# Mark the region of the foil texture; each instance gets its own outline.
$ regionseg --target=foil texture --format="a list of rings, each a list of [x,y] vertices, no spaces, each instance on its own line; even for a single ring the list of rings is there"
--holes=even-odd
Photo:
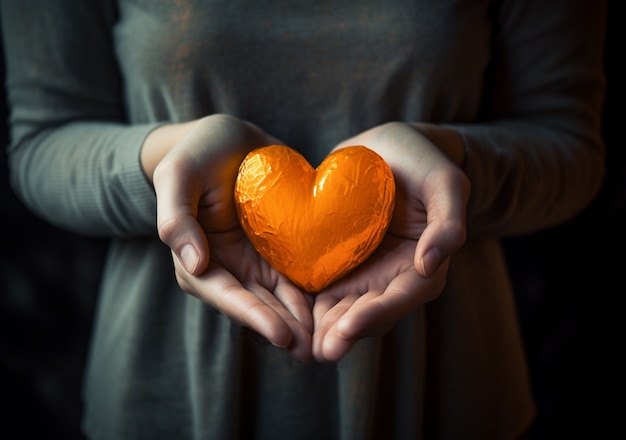
[[[234,191],[235,203],[241,226],[257,251],[273,267],[309,293],[316,293],[342,277],[367,259],[382,241],[392,217],[395,201],[395,184],[391,168],[376,152],[362,145],[350,146],[331,152],[315,170],[302,155],[292,148],[282,145],[270,145],[252,150],[240,165]]]

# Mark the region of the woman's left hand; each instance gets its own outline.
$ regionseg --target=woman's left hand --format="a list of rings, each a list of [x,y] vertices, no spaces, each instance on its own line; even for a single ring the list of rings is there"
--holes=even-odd
[[[316,294],[313,309],[314,328],[313,339],[313,356],[319,361],[337,361],[362,337],[384,335],[400,320],[424,304],[434,299],[442,292],[445,285],[450,256],[465,242],[465,212],[470,190],[469,181],[459,166],[463,159],[462,140],[451,130],[427,124],[388,123],[371,129],[341,143],[337,148],[350,145],[364,145],[380,154],[391,167],[396,181],[396,205],[390,227],[380,246],[363,264],[331,286]]]

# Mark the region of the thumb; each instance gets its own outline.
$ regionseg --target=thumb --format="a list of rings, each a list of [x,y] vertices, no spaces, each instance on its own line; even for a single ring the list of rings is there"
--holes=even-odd
[[[187,271],[194,276],[204,272],[209,263],[209,250],[206,236],[197,219],[199,198],[199,192],[191,190],[195,187],[179,177],[185,173],[161,172],[156,171],[154,181],[154,186],[157,197],[157,230],[160,238],[178,257]]]
[[[470,192],[468,181],[464,174],[459,172],[451,174],[454,178],[445,180],[445,184],[439,186],[444,190],[429,192],[424,198],[424,205],[427,216],[427,225],[419,238],[414,257],[414,265],[419,274],[425,277],[429,277],[455,252],[463,245],[466,239],[466,208]]]
[[[440,171],[429,175],[427,180],[420,190],[420,197],[423,201],[423,206],[426,213],[426,226],[419,238],[414,258],[414,265],[419,274],[425,277],[429,277],[455,252],[464,244],[467,234],[466,226],[467,206],[471,191],[471,186],[469,180],[463,171],[455,165],[439,167]]]
[[[193,216],[185,214],[171,217],[164,221],[158,223],[158,232],[161,239],[176,255],[182,263],[186,271],[193,275],[199,275],[207,268],[210,258],[210,253],[206,237],[199,224]]]
[[[414,264],[416,269],[419,274],[425,277],[431,276],[454,252],[460,248],[465,241],[466,234],[464,224],[460,222],[447,221],[449,222],[437,222],[429,223],[425,230],[419,238],[414,257]]]

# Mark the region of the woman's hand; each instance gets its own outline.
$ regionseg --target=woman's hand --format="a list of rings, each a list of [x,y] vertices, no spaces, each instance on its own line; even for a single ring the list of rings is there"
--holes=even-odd
[[[463,148],[460,138],[450,130],[425,124],[412,126],[401,123],[390,123],[372,129],[343,142],[337,148],[349,145],[365,145],[380,154],[393,170],[396,183],[396,207],[387,235],[377,250],[357,269],[315,296],[313,311],[315,327],[313,337],[313,354],[316,359],[324,361],[338,361],[361,337],[382,335],[390,330],[397,322],[420,306],[437,297],[445,286],[449,258],[465,241],[465,212],[471,185],[459,166],[463,159]],[[439,143],[436,147],[430,139]]]
[[[233,190],[239,166],[246,154],[254,148],[278,141],[253,125],[228,115],[216,114],[188,123],[167,125],[156,129],[145,141],[141,157],[144,170],[153,183],[157,197],[157,225],[159,236],[173,250],[189,273],[198,275],[206,269],[210,258],[205,233],[231,230],[239,225],[234,205]]]
[[[233,321],[253,330],[261,335],[274,345],[289,350],[294,357],[301,360],[308,360],[311,356],[313,326],[312,321],[312,297],[302,291],[288,279],[276,271],[258,254],[239,226],[229,231],[208,233],[207,238],[212,257],[207,269],[199,275],[191,275],[182,266],[180,259],[174,253],[174,259],[177,281],[183,290],[192,294],[221,312]]]
[[[239,225],[233,198],[233,190],[239,166],[246,154],[254,148],[280,142],[250,123],[225,115],[214,115],[190,123],[166,126],[154,131],[145,142],[141,158],[147,176],[152,180],[157,198],[157,228],[161,240],[171,248],[178,282],[182,289],[201,299],[236,322],[259,333],[276,346],[288,348],[298,359],[308,359],[311,354],[311,335],[312,329],[311,298],[270,267],[253,248]]]

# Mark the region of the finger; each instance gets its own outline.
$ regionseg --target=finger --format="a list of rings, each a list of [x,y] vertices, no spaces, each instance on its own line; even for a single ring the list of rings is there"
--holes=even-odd
[[[315,329],[313,334],[312,351],[315,359],[322,362],[338,360],[349,348],[353,342],[345,339],[335,340],[337,338],[331,338],[334,344],[345,344],[340,348],[333,346],[330,350],[326,347],[328,335],[335,333],[334,329],[338,320],[346,313],[358,298],[358,295],[349,295],[340,299],[335,298],[329,295],[321,295],[315,298],[315,302],[313,310],[314,314]],[[334,351],[341,353],[335,356]]]
[[[361,297],[351,305],[346,307],[339,316],[333,317],[331,322],[329,319],[328,328],[322,333],[313,336],[318,338],[314,343],[314,355],[317,359],[335,362],[340,360],[352,347],[358,340],[370,333],[373,335],[378,332],[362,331],[355,327],[351,321],[356,315],[362,311],[363,305],[368,304],[375,297],[380,296],[380,293],[369,292]],[[377,304],[371,304],[370,307],[377,307]],[[363,320],[363,325],[367,325],[366,320]]]
[[[422,305],[436,298],[441,292],[445,284],[445,276],[447,272],[447,262],[446,261],[430,279],[423,278],[414,272],[406,271],[396,277],[382,293],[373,291],[362,295],[336,322],[325,334],[320,348],[316,351],[314,341],[314,356],[328,360],[339,360],[360,338],[383,335],[392,329],[398,321],[404,318]]]
[[[284,321],[291,331],[291,341],[286,347],[295,358],[301,360],[307,360],[311,358],[311,347],[312,341],[311,330],[304,325],[278,298],[275,294],[271,292],[261,285],[255,282],[246,285],[245,287],[278,314]],[[283,299],[289,296],[289,300],[301,303],[300,308],[305,307],[309,304],[303,294],[294,286],[284,281],[280,288]],[[310,309],[308,309],[309,317],[311,314]],[[310,317],[307,321],[313,321]]]
[[[421,197],[427,214],[427,225],[420,237],[415,252],[414,261],[415,267],[420,275],[427,277],[431,276],[440,266],[444,261],[462,246],[466,238],[466,208],[469,196],[469,183],[465,175],[459,170],[454,167],[450,167],[447,172],[443,172],[432,178],[423,188]]]
[[[365,336],[384,334],[397,322],[405,317],[419,307],[433,300],[442,292],[446,282],[446,277],[449,263],[449,259],[444,261],[433,276],[425,278],[412,271],[403,272],[391,281],[383,293],[375,296],[371,299],[365,294],[337,323],[338,334],[345,338],[357,338]]]
[[[347,354],[357,341],[357,339],[345,339],[329,333],[326,337],[313,345],[313,357],[319,362],[338,362]]]
[[[190,189],[195,187],[189,180],[192,173],[187,170],[187,166],[184,159],[179,160],[163,160],[155,170],[154,177],[154,186],[157,197],[157,228],[160,239],[169,246],[181,261],[185,269],[191,274],[198,274],[205,270],[209,261],[209,251],[206,237],[200,225],[196,219],[200,194]]]
[[[271,343],[280,348],[286,348],[290,346],[292,342],[293,335],[290,327],[283,316],[256,295],[252,293],[237,283],[233,284],[224,288],[215,300],[216,307],[231,319],[254,330],[263,336]]]
[[[315,296],[314,301],[312,312],[313,312],[314,332],[318,333],[321,324],[324,320],[325,315],[340,301],[340,299],[328,294],[319,294]]]
[[[304,293],[288,280],[284,277],[280,277],[275,288],[274,293],[275,296],[282,304],[305,328],[309,333],[313,333],[313,319],[312,310],[313,300],[311,295]]]
[[[286,348],[290,346],[293,337],[290,327],[282,316],[264,301],[248,290],[231,274],[220,266],[212,265],[200,276],[192,276],[182,269],[180,260],[175,254],[173,258],[175,264],[177,279],[183,289],[219,311],[232,320],[255,331],[264,337],[271,343],[277,347]]]
[[[312,335],[303,325],[289,325],[292,332],[292,340],[290,344],[287,348],[292,356],[296,359],[303,361],[309,361],[312,357]],[[288,326],[292,321],[288,320],[287,322]]]

